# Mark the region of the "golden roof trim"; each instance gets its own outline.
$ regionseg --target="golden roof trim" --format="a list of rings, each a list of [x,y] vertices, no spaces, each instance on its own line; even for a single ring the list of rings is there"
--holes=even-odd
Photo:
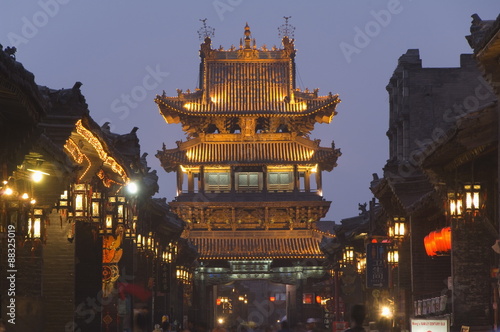
[[[109,166],[112,171],[119,175],[125,184],[129,183],[129,178],[125,169],[121,166],[119,162],[106,151],[105,150],[104,145],[95,134],[84,126],[81,119],[76,122],[76,132],[82,137],[94,148],[103,164]],[[71,146],[68,145],[66,148],[68,151],[71,150]]]
[[[330,96],[321,96],[314,100],[319,105],[314,105],[303,110],[297,111],[268,109],[264,111],[260,110],[216,110],[215,108],[199,111],[191,111],[179,106],[183,101],[177,97],[165,97],[158,95],[156,96],[155,101],[159,107],[160,113],[165,116],[163,112],[168,112],[168,110],[188,116],[212,116],[233,117],[237,116],[244,117],[252,117],[256,116],[267,117],[281,117],[284,115],[292,117],[299,117],[312,115],[329,108],[333,107],[332,112],[332,116],[335,115],[335,110],[336,104],[340,103],[341,101],[337,94]],[[206,108],[214,105],[213,103],[201,103],[200,106]],[[273,102],[274,104],[287,105],[292,105],[283,101],[281,102]],[[302,103],[307,103],[306,101],[300,102],[295,104],[300,109]],[[192,102],[188,102],[184,104],[196,104]],[[162,106],[166,107],[167,110],[163,109]]]
[[[301,140],[280,141],[220,142],[215,142],[205,141],[197,138],[186,142],[188,146],[182,146],[182,143],[178,148],[159,150],[157,155],[162,161],[163,167],[167,164],[197,165],[208,164],[217,164],[231,162],[235,164],[268,163],[275,163],[286,162],[292,164],[310,164],[321,163],[330,160],[337,159],[340,154],[338,150],[326,147],[312,146],[304,142],[305,139]],[[194,142],[190,141],[199,140]]]

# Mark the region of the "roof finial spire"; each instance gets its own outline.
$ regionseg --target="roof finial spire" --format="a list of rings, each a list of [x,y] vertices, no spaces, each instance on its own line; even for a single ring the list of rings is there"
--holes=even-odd
[[[215,30],[213,27],[209,26],[206,24],[207,18],[203,19],[200,19],[201,22],[203,22],[203,25],[198,31],[199,36],[200,40],[204,40],[208,38],[210,39],[214,36],[214,32]]]
[[[250,39],[251,33],[250,28],[247,22],[246,24],[244,33],[245,37],[245,48],[248,49],[250,48],[251,38]]]
[[[283,18],[285,19],[285,23],[281,25],[278,29],[279,33],[279,37],[283,39],[284,38],[286,37],[294,39],[294,35],[295,27],[289,24],[288,21],[291,17],[292,16],[284,16]]]

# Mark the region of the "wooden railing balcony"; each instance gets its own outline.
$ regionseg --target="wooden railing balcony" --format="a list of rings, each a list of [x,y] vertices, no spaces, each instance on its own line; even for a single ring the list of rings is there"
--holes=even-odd
[[[190,192],[184,191],[173,200],[177,202],[204,201],[223,202],[231,202],[250,201],[254,202],[261,201],[324,201],[323,195],[322,197],[319,191],[313,190],[306,192],[305,190],[295,191],[242,191],[208,191],[200,192],[196,191]]]

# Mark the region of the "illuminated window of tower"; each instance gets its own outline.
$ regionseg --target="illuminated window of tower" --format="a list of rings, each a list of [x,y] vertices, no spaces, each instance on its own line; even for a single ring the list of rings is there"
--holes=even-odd
[[[293,181],[292,172],[269,172],[268,175],[268,189],[271,190],[292,190],[293,188]]]
[[[262,173],[260,172],[238,172],[236,173],[237,183],[237,190],[244,191],[254,191],[261,190],[262,188]]]
[[[206,190],[211,191],[229,191],[230,189],[230,173],[228,172],[209,172],[205,174],[206,184]]]

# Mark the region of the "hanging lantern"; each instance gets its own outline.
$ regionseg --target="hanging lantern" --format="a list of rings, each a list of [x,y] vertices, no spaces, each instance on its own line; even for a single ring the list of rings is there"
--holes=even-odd
[[[174,243],[170,242],[166,248],[165,247],[164,261],[167,263],[172,263],[175,259],[177,251],[177,245]]]
[[[112,234],[113,232],[113,214],[107,213],[105,218],[104,227],[104,228],[100,230],[100,234]]]
[[[142,235],[141,234],[137,234],[136,243],[137,250],[142,251],[143,247],[142,239]]]
[[[118,225],[123,225],[126,219],[126,198],[123,196],[117,196],[116,199],[116,220]]]
[[[439,231],[433,231],[432,234],[433,234],[436,251],[437,254],[441,254],[446,252],[447,250],[441,230],[437,230]]]
[[[366,254],[361,252],[357,258],[357,269],[358,273],[364,273],[364,272],[366,268]]]
[[[125,223],[127,216],[127,209],[126,198],[123,196],[110,196],[107,198],[106,215],[104,225],[105,232],[109,234],[113,233],[114,230],[121,226],[125,231],[125,236],[127,236],[126,232]],[[128,236],[130,237],[130,233]]]
[[[446,227],[441,230],[442,236],[442,240],[446,249],[446,251],[451,251],[452,245],[451,238],[452,236],[451,227]]]
[[[75,184],[74,187],[73,201],[74,215],[76,217],[87,217],[89,214],[89,193],[90,185],[81,183],[83,184]]]
[[[390,238],[399,239],[403,239],[406,234],[406,219],[403,217],[394,217],[392,221],[390,222],[389,223],[388,235]]]
[[[189,284],[191,283],[192,275],[191,271],[186,267],[184,266],[177,266],[176,269],[176,278],[184,284]]]
[[[449,211],[449,215],[454,218],[462,218],[465,213],[470,216],[476,216],[480,213],[481,205],[485,203],[481,200],[481,184],[477,183],[471,184],[465,184],[462,188],[462,192],[452,192],[448,193]]]
[[[429,236],[429,242],[432,252],[433,250],[434,255],[437,255],[438,253],[438,246],[436,243],[436,233],[437,232],[434,231],[430,232],[428,236]]]
[[[103,209],[104,202],[103,197],[103,193],[98,191],[93,191],[91,197],[91,213],[92,221],[98,225],[100,226],[103,213],[104,207]]]
[[[64,190],[63,194],[61,194],[57,205],[57,209],[67,211],[69,208],[70,203],[69,205],[70,200],[69,199],[68,190]]]
[[[399,259],[399,254],[398,250],[396,246],[391,246],[388,250],[387,254],[388,254],[387,260],[388,258],[388,263],[395,266],[398,265]]]
[[[351,246],[345,246],[343,250],[342,263],[346,265],[348,264],[352,264],[354,261],[354,248]]]
[[[153,249],[154,237],[152,232],[149,232],[148,236],[147,236],[144,238],[145,240],[144,246],[146,250],[150,252],[154,250]]]
[[[33,239],[40,239],[41,237],[41,233],[42,227],[41,229],[43,214],[43,209],[35,208],[34,208],[32,213],[30,217],[28,219],[28,233],[27,237]]]
[[[447,255],[451,250],[451,227],[446,227],[439,230],[433,231],[428,234],[424,239],[424,245],[428,256]]]
[[[174,243],[169,243],[163,250],[162,257],[163,261],[168,264],[168,263],[172,263],[174,261],[177,250],[177,245]]]
[[[465,212],[474,216],[478,214],[479,213],[480,205],[483,202],[480,202],[480,197],[481,185],[479,184],[466,184],[465,186],[464,184],[465,200]]]
[[[435,244],[431,243],[431,239],[428,234],[424,239],[424,245],[426,252],[427,255],[430,256],[436,256],[436,254],[433,247],[434,245]]]
[[[461,194],[457,192],[449,192],[448,194],[449,216],[458,218],[462,216],[462,201]]]

